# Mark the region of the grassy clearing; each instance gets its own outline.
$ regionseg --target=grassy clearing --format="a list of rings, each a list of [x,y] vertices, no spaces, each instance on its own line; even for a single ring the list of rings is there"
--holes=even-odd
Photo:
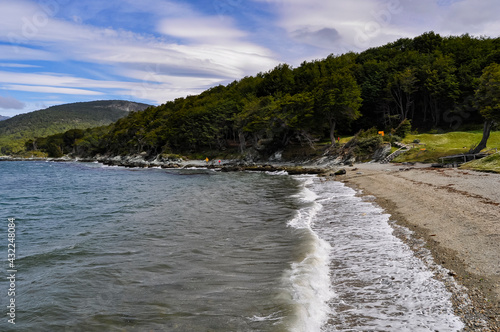
[[[459,167],[463,169],[468,169],[487,172],[491,172],[500,173],[500,152],[494,154],[484,158],[477,160],[471,161]]]
[[[468,132],[453,132],[442,134],[427,134],[409,135],[402,141],[410,145],[415,140],[420,140],[420,144],[414,144],[414,148],[408,152],[401,155],[393,161],[398,162],[422,162],[427,163],[438,162],[440,157],[465,153],[467,153],[471,148],[479,143],[482,137],[482,131],[472,131]],[[500,148],[500,132],[496,131],[491,133],[486,150],[496,148]]]

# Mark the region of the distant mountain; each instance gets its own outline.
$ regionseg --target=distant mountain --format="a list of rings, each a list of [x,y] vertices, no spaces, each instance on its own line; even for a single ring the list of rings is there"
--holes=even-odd
[[[24,142],[29,139],[51,135],[64,132],[71,129],[84,129],[94,127],[104,126],[116,121],[133,111],[139,111],[145,109],[151,105],[119,100],[106,100],[102,101],[85,102],[66,104],[49,107],[49,108],[15,116],[0,122],[0,152],[7,154],[18,151],[24,146]]]
[[[6,120],[10,118],[11,117],[5,116],[0,115],[0,121]]]

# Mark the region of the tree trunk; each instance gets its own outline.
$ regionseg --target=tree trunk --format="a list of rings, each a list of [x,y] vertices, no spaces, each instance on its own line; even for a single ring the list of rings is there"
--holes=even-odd
[[[473,154],[477,154],[478,153],[485,148],[486,148],[488,138],[489,138],[491,130],[493,125],[493,121],[491,120],[486,120],[483,127],[483,134],[481,142],[474,148],[469,151],[469,153]]]
[[[335,132],[336,122],[334,121],[330,121],[330,134],[331,144],[332,146],[335,145]]]
[[[246,146],[246,142],[244,133],[242,131],[238,131],[239,145],[241,155],[242,154],[244,153]]]
[[[401,120],[404,118],[404,109],[403,92],[399,89],[392,89],[392,94],[393,99],[395,102],[398,109]]]

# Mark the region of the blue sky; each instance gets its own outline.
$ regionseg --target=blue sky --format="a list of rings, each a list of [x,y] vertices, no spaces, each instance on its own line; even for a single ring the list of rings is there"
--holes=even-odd
[[[0,115],[12,116],[64,103],[109,99],[124,99],[157,105],[176,98],[200,93],[210,87],[267,71],[282,62],[297,66],[302,62],[351,51],[359,52],[404,37],[413,37],[432,30],[444,36],[468,33],[477,36],[499,37],[500,25],[497,15],[500,10],[500,3],[496,0],[211,0],[204,1],[186,0],[33,0],[0,0]]]

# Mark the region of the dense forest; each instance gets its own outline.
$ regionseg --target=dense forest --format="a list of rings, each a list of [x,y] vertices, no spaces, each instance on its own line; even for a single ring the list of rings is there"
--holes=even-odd
[[[45,109],[18,115],[0,122],[0,152],[7,154],[15,152],[24,146],[26,140],[64,132],[73,129],[83,129],[108,125],[129,114],[129,112],[143,110],[151,105],[118,100],[107,100],[103,101],[83,102],[53,106]]]
[[[431,31],[412,39],[404,38],[380,47],[372,48],[363,52],[329,56],[321,60],[304,62],[296,69],[284,63],[267,72],[244,78],[224,86],[216,86],[198,95],[179,98],[159,106],[132,113],[109,126],[46,138],[41,146],[59,147],[59,154],[72,152],[83,157],[97,154],[120,155],[144,153],[150,156],[162,153],[194,153],[204,151],[223,151],[229,149],[242,153],[251,149],[266,156],[289,145],[311,145],[317,142],[334,142],[337,136],[354,134],[360,130],[374,128],[393,134],[403,121],[417,131],[470,129],[481,127],[485,120],[478,104],[477,93],[485,68],[500,61],[500,38],[478,38],[468,35],[443,37]]]

